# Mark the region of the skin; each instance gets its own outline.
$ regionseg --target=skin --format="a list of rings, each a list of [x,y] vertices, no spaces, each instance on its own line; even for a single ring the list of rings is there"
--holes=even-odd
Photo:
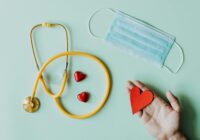
[[[166,96],[169,102],[169,103],[166,102],[161,98],[155,94],[154,95],[154,99],[151,104],[146,107],[142,110],[137,113],[137,114],[140,118],[143,124],[150,134],[158,140],[186,140],[185,136],[179,131],[180,121],[180,105],[177,99],[172,93],[173,92],[168,91],[167,93],[166,91]],[[127,87],[128,93],[134,86],[138,86],[142,91],[149,90],[151,90],[141,82],[139,81],[128,81],[128,85]]]

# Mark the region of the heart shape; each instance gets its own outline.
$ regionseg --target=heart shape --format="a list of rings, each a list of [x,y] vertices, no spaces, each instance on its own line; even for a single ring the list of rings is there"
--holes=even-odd
[[[89,98],[89,93],[85,92],[82,92],[78,94],[77,97],[79,101],[83,102],[87,102]]]
[[[130,99],[132,111],[133,115],[134,114],[143,109],[152,102],[154,97],[152,92],[149,90],[143,91],[141,94],[141,91],[139,87],[135,86],[130,90]]]
[[[78,82],[79,82],[85,79],[86,78],[86,74],[83,73],[79,71],[76,71],[74,74],[75,81]]]

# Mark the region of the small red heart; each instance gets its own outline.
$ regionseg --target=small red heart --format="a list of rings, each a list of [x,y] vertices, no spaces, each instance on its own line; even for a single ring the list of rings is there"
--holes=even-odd
[[[130,91],[130,100],[132,109],[132,113],[134,114],[141,110],[151,103],[152,102],[154,97],[152,92],[149,90],[143,91],[141,94],[140,88],[136,86],[134,86]]]
[[[82,92],[78,94],[77,97],[79,101],[83,102],[87,102],[89,98],[89,93],[85,92]]]
[[[78,82],[79,82],[85,79],[86,77],[87,76],[83,73],[79,71],[77,71],[74,73],[74,77],[77,83]]]

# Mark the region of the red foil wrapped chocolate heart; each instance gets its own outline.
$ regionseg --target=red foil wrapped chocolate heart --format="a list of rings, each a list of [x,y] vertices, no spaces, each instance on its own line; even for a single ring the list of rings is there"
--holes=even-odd
[[[78,82],[79,82],[85,79],[86,78],[86,74],[83,73],[79,71],[76,71],[74,74],[75,81]]]
[[[77,99],[82,102],[87,102],[89,98],[89,93],[85,92],[82,92],[77,95]]]

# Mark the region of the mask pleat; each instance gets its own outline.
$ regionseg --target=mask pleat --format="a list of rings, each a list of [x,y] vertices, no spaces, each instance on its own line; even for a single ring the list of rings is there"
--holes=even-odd
[[[160,65],[164,65],[163,64],[175,39],[176,38],[152,26],[141,21],[123,14],[124,13],[118,13],[118,14],[114,20],[108,32],[106,37],[106,41],[125,50],[130,54],[133,54],[156,63]]]

